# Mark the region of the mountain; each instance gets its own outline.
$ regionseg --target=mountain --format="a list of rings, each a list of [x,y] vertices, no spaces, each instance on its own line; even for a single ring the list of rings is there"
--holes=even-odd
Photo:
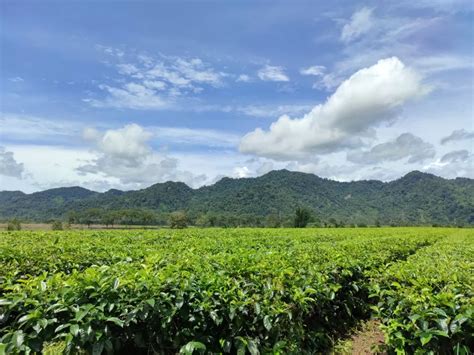
[[[458,178],[450,180],[417,171],[412,172],[399,179],[389,182],[370,180],[347,182],[339,182],[321,178],[312,174],[280,170],[271,172],[256,178],[224,178],[212,185],[194,189],[181,182],[158,183],[141,190],[131,191],[110,190],[102,194],[79,187],[57,188],[29,194],[16,191],[0,191],[0,218],[4,220],[15,217],[26,220],[43,221],[58,218],[64,218],[69,211],[83,211],[93,208],[99,208],[104,210],[145,209],[164,214],[178,210],[185,210],[192,218],[204,214],[262,218],[271,214],[289,218],[297,207],[306,207],[312,210],[317,219],[326,221],[332,218],[347,223],[374,223],[378,221],[385,224],[391,223],[400,224],[474,224],[474,179]]]

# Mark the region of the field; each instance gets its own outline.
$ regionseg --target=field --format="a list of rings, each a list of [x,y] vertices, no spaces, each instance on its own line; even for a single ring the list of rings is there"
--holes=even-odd
[[[0,352],[13,353],[49,351],[93,353],[251,353],[312,353],[329,351],[357,325],[372,317],[379,322],[385,337],[385,351],[401,353],[445,353],[468,354],[474,347],[474,231],[469,229],[429,228],[356,228],[352,229],[216,229],[105,231],[27,231],[0,232]]]

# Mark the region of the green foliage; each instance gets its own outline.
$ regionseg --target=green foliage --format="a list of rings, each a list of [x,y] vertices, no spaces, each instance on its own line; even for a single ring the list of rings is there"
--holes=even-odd
[[[406,261],[395,264],[380,274],[372,288],[372,296],[377,303],[373,308],[377,316],[382,319],[388,347],[400,353],[444,353],[469,354],[474,347],[474,245],[472,233],[459,233],[443,240],[409,257]]]
[[[344,333],[357,322],[370,316],[372,305],[385,326],[389,350],[410,353],[425,349],[441,354],[452,345],[461,350],[471,346],[469,337],[472,333],[472,303],[473,232],[468,229],[367,228],[363,229],[307,229],[196,229],[149,231],[84,231],[0,233],[0,263],[2,274],[0,305],[0,344],[8,353],[41,352],[46,347],[64,345],[65,353],[146,353],[311,353],[326,352],[337,336]],[[447,334],[440,335],[446,326],[450,329]]]
[[[177,229],[181,229],[186,228],[188,223],[188,219],[186,213],[182,211],[178,211],[171,213],[169,217],[169,223],[171,228]]]
[[[295,210],[294,223],[294,227],[297,228],[303,228],[307,225],[311,218],[311,213],[308,209],[299,207]]]
[[[46,221],[56,219],[67,220],[71,223],[96,224],[166,224],[169,212],[185,210],[191,222],[196,221],[203,215],[207,216],[209,226],[273,226],[277,215],[281,226],[293,226],[294,211],[299,206],[309,207],[320,220],[321,224],[326,223],[330,226],[359,224],[372,225],[427,225],[431,224],[469,226],[474,225],[474,180],[462,178],[450,180],[419,172],[412,172],[397,180],[387,183],[376,181],[337,182],[320,178],[315,175],[282,170],[271,172],[258,178],[244,179],[223,178],[214,185],[193,189],[182,183],[168,182],[154,185],[142,190],[124,192],[115,190],[99,193],[76,187],[53,189],[31,194],[6,191],[0,193],[0,218],[6,220],[15,217],[33,221]],[[335,224],[328,221],[334,217]]]
[[[54,230],[64,230],[63,225],[61,221],[53,221],[51,225],[51,229]]]
[[[21,223],[19,219],[15,218],[9,221],[8,221],[6,229],[8,230],[6,231],[17,231],[21,230]]]

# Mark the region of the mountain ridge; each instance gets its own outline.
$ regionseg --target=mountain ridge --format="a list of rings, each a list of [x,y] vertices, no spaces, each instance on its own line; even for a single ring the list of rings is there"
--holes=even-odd
[[[291,216],[295,208],[302,206],[311,209],[318,218],[325,219],[333,218],[354,223],[360,222],[371,223],[378,221],[385,223],[425,224],[429,223],[474,224],[474,180],[467,178],[445,179],[435,175],[417,171],[413,171],[395,180],[384,182],[377,180],[365,180],[341,182],[319,177],[313,174],[283,170],[275,170],[261,176],[250,178],[223,178],[213,184],[194,189],[182,182],[171,182],[157,183],[143,189],[126,191],[111,189],[105,192],[97,192],[78,186],[57,188],[26,194],[20,191],[0,191],[0,219],[6,219],[15,217],[35,221],[41,221],[58,218],[64,218],[69,211],[82,211],[93,208],[99,208],[104,210],[145,209],[164,214],[178,210],[184,210],[191,216],[196,217],[203,214],[216,214],[232,216],[255,216],[262,217],[273,215]]]

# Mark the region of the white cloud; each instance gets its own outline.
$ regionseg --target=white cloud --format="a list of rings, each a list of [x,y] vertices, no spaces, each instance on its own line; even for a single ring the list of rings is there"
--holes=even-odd
[[[458,151],[453,151],[445,154],[440,160],[441,163],[449,163],[466,162],[470,159],[472,154],[469,151],[465,150],[456,150]]]
[[[94,47],[98,50],[110,56],[113,56],[118,58],[122,58],[125,54],[125,52],[124,51],[120,49],[102,45],[98,44]]]
[[[144,86],[150,89],[159,90],[163,90],[167,87],[166,83],[162,82],[163,81],[146,80],[142,82]]]
[[[24,79],[18,76],[17,77],[13,77],[8,79],[10,81],[16,83],[25,81],[24,80]]]
[[[110,129],[103,133],[89,129],[85,131],[83,136],[90,139],[96,156],[75,169],[80,175],[97,175],[103,178],[115,178],[122,184],[126,186],[145,186],[158,182],[169,181],[182,181],[191,186],[201,185],[207,178],[204,174],[196,175],[188,171],[180,170],[178,160],[163,153],[158,153],[151,148],[149,142],[153,134],[136,124],[130,124],[118,129]]]
[[[440,159],[433,162],[424,167],[423,170],[434,174],[440,176],[447,178],[465,177],[474,178],[474,154],[466,150],[460,150],[456,151],[453,151],[446,154]]]
[[[46,119],[42,117],[28,115],[5,113],[0,113],[0,140],[7,141],[32,141],[30,140],[51,142],[56,141],[66,141],[71,142],[71,137],[77,136],[81,130],[81,125],[72,120],[68,121],[64,120],[56,120]]]
[[[251,81],[251,77],[249,75],[245,74],[241,74],[237,77],[236,81],[239,82],[249,82]]]
[[[274,163],[271,161],[263,161],[260,166],[257,167],[256,172],[259,175],[263,175],[273,170],[274,168]]]
[[[372,66],[358,71],[340,85],[333,95],[329,97],[325,103],[316,106],[308,113],[301,118],[291,118],[286,115],[281,116],[276,122],[272,123],[269,130],[265,131],[259,128],[243,137],[240,144],[240,152],[277,159],[300,159],[315,154],[339,150],[360,143],[360,138],[370,135],[372,128],[383,122],[389,122],[394,120],[398,111],[406,102],[421,96],[430,90],[421,81],[421,77],[415,72],[406,66],[396,57],[381,60]]]
[[[326,66],[316,65],[315,66],[311,66],[306,68],[302,68],[300,71],[300,74],[310,76],[323,76],[326,69]]]
[[[440,74],[446,71],[459,70],[472,70],[473,62],[469,55],[458,50],[453,50],[446,52],[441,49],[433,50],[430,40],[418,40],[432,37],[433,33],[437,33],[442,31],[451,24],[449,17],[443,16],[423,16],[394,14],[388,9],[379,8],[379,15],[370,17],[372,25],[368,31],[358,37],[356,41],[346,41],[340,57],[339,55],[327,72],[314,87],[330,90],[336,87],[351,73],[360,68],[368,66],[377,58],[382,58],[390,56],[396,56],[407,62],[420,73],[427,74]]]
[[[90,186],[87,184],[95,179],[83,179],[75,172],[75,168],[81,164],[81,160],[94,158],[92,154],[84,150],[75,148],[66,148],[62,146],[54,145],[37,145],[23,144],[21,145],[8,145],[7,149],[13,152],[17,160],[22,162],[27,172],[22,180],[6,177],[2,180],[2,189],[15,190],[20,190],[26,192],[31,192],[47,188],[72,185],[66,182],[75,181],[84,186]]]
[[[50,145],[56,143],[71,145],[71,144],[82,145],[81,134],[83,139],[90,142],[99,140],[103,133],[94,128],[86,127],[87,123],[81,123],[75,120],[52,120],[47,118],[27,115],[7,114],[0,114],[0,141],[37,142],[41,142]],[[158,139],[162,144],[171,145],[190,146],[195,145],[204,146],[210,148],[233,148],[239,145],[240,136],[231,132],[209,129],[194,129],[183,127],[153,126],[145,126],[144,129],[151,134],[154,139]],[[95,127],[102,129],[117,128],[106,124],[106,122],[101,122],[101,126]]]
[[[198,58],[194,58],[189,60],[178,58],[173,66],[173,69],[185,76],[190,82],[197,83],[205,83],[214,86],[219,86],[223,83],[221,81],[225,74],[216,72],[202,61],[202,60]]]
[[[363,34],[367,32],[372,28],[373,24],[373,19],[372,17],[373,9],[364,7],[359,10],[353,13],[349,22],[344,25],[340,37],[343,42],[349,42],[355,40]]]
[[[449,136],[447,136],[441,139],[441,144],[443,145],[447,143],[454,142],[456,142],[466,140],[473,140],[474,138],[474,132],[471,132],[464,129],[454,130]]]
[[[311,105],[298,105],[256,105],[238,106],[231,109],[243,113],[249,116],[265,118],[266,117],[277,117],[286,114],[291,115],[296,114],[300,114],[311,109]]]
[[[277,66],[265,65],[264,67],[259,70],[257,74],[260,79],[264,81],[287,82],[291,79],[285,74],[284,69],[282,66]]]
[[[0,175],[2,175],[22,179],[25,171],[23,163],[17,162],[14,156],[14,153],[10,151],[7,151],[5,147],[0,146]]]
[[[425,56],[417,58],[413,61],[415,66],[424,73],[429,74],[448,71],[468,69],[474,69],[474,62],[472,58],[460,55],[442,53],[435,55]]]
[[[84,131],[84,138],[92,138],[100,151],[121,161],[127,166],[137,166],[142,158],[151,153],[151,148],[147,145],[152,135],[137,124],[129,124],[120,129],[108,130],[101,137],[100,133],[89,128]]]
[[[150,126],[145,129],[152,134],[154,138],[158,139],[162,142],[183,145],[183,144],[190,145],[198,145],[210,147],[210,148],[221,147],[233,148],[237,146],[240,138],[238,135],[222,131],[207,129],[193,129],[178,127],[162,127]]]
[[[99,85],[99,89],[106,93],[105,97],[99,98],[91,96],[82,100],[96,107],[109,107],[145,110],[157,110],[177,108],[185,106],[181,101],[178,105],[178,98],[193,97],[202,92],[207,87],[221,87],[227,74],[216,70],[199,58],[186,58],[161,56],[157,59],[144,55],[139,55],[130,62],[124,62],[125,56],[117,56],[116,49],[100,46],[101,51],[115,58],[119,58],[119,63],[113,64],[121,78],[120,85],[108,83]]]
[[[368,164],[366,165],[378,164],[387,161],[395,161],[408,158],[408,163],[418,163],[434,157],[436,153],[433,145],[424,141],[420,138],[409,133],[402,134],[394,140],[376,145],[367,151],[358,151],[347,153],[347,159],[352,162],[360,164]]]
[[[249,168],[245,166],[241,167],[235,167],[233,171],[233,175],[238,178],[246,178],[251,176],[251,172]]]
[[[169,108],[173,104],[173,99],[159,95],[156,91],[135,83],[129,83],[121,88],[112,87],[107,85],[100,85],[99,88],[105,91],[109,94],[104,100],[90,99],[83,99],[83,101],[89,103],[95,107],[106,107],[125,108],[146,110],[153,109],[159,110],[160,109]]]

